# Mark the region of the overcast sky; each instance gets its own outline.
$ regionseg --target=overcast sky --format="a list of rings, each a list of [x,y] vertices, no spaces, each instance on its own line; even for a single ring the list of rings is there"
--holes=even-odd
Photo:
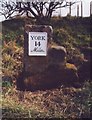
[[[83,17],[87,17],[90,16],[90,3],[92,0],[81,0],[83,4]],[[61,10],[60,9],[58,10],[54,13],[56,15],[66,16],[69,13],[69,8],[68,7],[67,8],[63,8]],[[77,15],[77,5],[76,4],[72,6],[72,11],[71,11],[72,16],[76,16]],[[80,2],[78,3],[77,4],[79,4],[79,11],[81,11],[81,5],[80,5]],[[4,20],[4,18],[2,16],[0,16],[0,21]],[[78,14],[81,15],[81,13]],[[69,0],[68,0],[69,1]],[[71,1],[72,1],[72,0]],[[80,0],[79,0],[80,1]]]

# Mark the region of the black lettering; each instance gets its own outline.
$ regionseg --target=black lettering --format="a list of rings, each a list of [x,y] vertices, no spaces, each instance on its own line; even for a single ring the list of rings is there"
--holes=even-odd
[[[42,36],[42,40],[45,40],[45,36]]]
[[[31,36],[31,39],[34,40],[45,40],[45,36]]]
[[[39,42],[35,41],[35,46],[40,46],[42,44]]]
[[[41,40],[41,36],[39,36],[38,35],[37,40]]]
[[[46,52],[40,47],[36,47],[30,52]]]
[[[32,41],[34,38],[34,36],[31,36]]]

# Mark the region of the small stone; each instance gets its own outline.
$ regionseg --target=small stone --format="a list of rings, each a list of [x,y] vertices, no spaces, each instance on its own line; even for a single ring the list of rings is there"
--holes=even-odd
[[[59,63],[57,64],[64,63],[65,62],[66,56],[66,49],[62,46],[51,46],[48,50],[48,58],[50,63],[56,64]]]

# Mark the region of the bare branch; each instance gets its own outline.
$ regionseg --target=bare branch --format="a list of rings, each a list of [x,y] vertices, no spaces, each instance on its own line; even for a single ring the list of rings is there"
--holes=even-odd
[[[15,2],[12,0],[10,0],[8,3],[7,0],[3,0],[5,1],[0,1],[1,7],[0,12],[6,19],[12,17],[12,16],[15,12],[17,15],[17,13],[21,15],[26,14],[27,17],[30,17],[30,14],[34,16],[36,19],[40,19],[40,18],[42,19],[43,17],[50,18],[51,18],[53,11],[58,10],[56,9],[65,7],[70,6],[70,2],[68,2],[65,0],[61,0],[59,1],[55,0],[51,1],[53,0],[49,1],[51,0],[48,1],[44,0],[46,1],[42,0],[44,1],[40,0],[42,1],[39,0],[35,1],[37,0],[30,2]],[[71,6],[77,2],[75,1],[73,2],[71,2]]]

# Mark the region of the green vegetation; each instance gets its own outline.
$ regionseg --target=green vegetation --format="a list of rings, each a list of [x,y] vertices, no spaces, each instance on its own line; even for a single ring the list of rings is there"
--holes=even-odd
[[[2,77],[3,75],[2,84],[2,108],[3,118],[35,118],[70,118],[90,118],[91,113],[92,101],[92,84],[91,80],[86,80],[81,88],[74,88],[72,87],[70,88],[61,86],[61,88],[50,90],[33,92],[29,92],[25,91],[24,93],[16,90],[16,78],[19,72],[22,71],[23,65],[23,51],[24,35],[23,37],[24,31],[24,23],[30,23],[35,24],[35,22],[36,21],[32,20],[15,19],[13,20],[4,21],[2,25],[3,25],[2,40]],[[88,48],[90,47],[90,43],[92,40],[90,37],[90,18],[86,18],[66,17],[64,18],[54,17],[49,24],[50,26],[51,24],[54,30],[53,35],[53,43],[64,46],[66,48],[67,52],[67,61],[73,60],[73,61],[78,68],[81,63],[82,59],[84,59],[84,54],[79,50],[83,47]]]

